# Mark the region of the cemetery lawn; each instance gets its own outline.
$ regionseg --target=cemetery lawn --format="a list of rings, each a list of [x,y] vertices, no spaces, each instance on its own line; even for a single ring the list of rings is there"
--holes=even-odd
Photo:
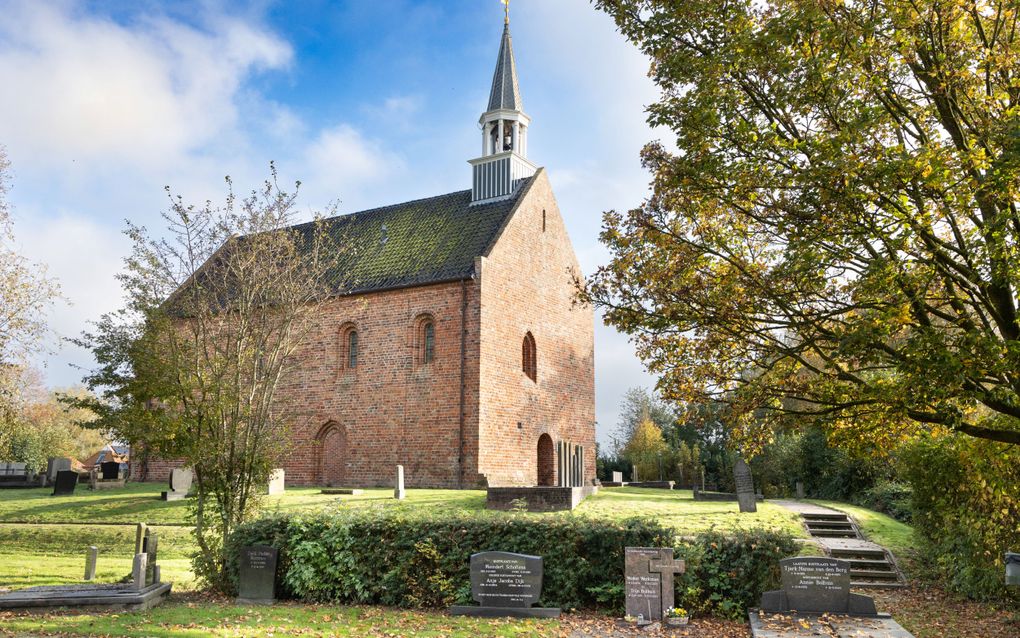
[[[40,615],[0,613],[0,636],[54,635],[169,637],[238,636],[253,637],[286,636],[403,636],[475,638],[480,636],[509,637],[559,634],[559,622],[547,620],[516,620],[451,617],[441,613],[416,612],[375,607],[352,607],[281,604],[270,607],[241,606],[224,601],[174,600],[145,612],[77,614],[52,613]]]
[[[189,558],[194,550],[187,501],[165,502],[158,499],[164,484],[133,484],[122,489],[94,492],[81,485],[74,496],[51,497],[51,489],[0,490],[0,587],[12,588],[81,583],[87,547],[98,546],[97,582],[116,582],[130,573],[136,523],[145,522],[160,534],[160,558],[164,579],[173,582],[175,591],[188,591],[197,588]],[[619,520],[636,516],[652,517],[688,536],[714,528],[722,532],[753,528],[779,529],[806,539],[806,533],[795,514],[777,505],[761,503],[757,514],[739,514],[736,503],[694,501],[691,491],[635,488],[606,488],[587,500],[573,513],[526,514],[537,517],[577,516]],[[289,488],[283,496],[266,497],[266,513],[314,511],[329,507],[393,507],[433,514],[438,510],[485,513],[485,491],[410,489],[404,502],[394,501],[391,488],[367,489],[362,495],[338,497],[320,494],[320,488]]]
[[[189,526],[188,501],[163,502],[158,493],[168,488],[162,483],[133,483],[121,489],[93,492],[80,484],[74,496],[51,496],[52,488],[0,490],[0,523],[134,524],[142,521],[150,525]],[[619,520],[636,516],[650,516],[674,528],[681,534],[693,534],[714,528],[722,531],[755,527],[786,531],[798,537],[807,537],[798,517],[784,508],[768,503],[760,503],[757,514],[739,514],[736,502],[695,502],[690,490],[663,490],[639,488],[603,488],[598,494],[585,500],[573,513],[531,514],[535,516],[578,516]],[[320,494],[320,488],[288,487],[285,495],[265,497],[265,513],[293,513],[318,510],[331,506],[420,508],[422,512],[451,511],[485,512],[485,491],[476,490],[408,489],[406,501],[399,502],[392,499],[392,488],[368,488],[361,495],[340,497]]]

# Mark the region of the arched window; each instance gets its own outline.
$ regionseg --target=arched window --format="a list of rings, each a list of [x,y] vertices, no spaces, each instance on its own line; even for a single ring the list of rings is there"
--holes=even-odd
[[[423,327],[423,348],[422,359],[424,364],[430,364],[434,361],[435,341],[435,332],[434,323],[428,320]]]
[[[347,367],[354,370],[357,366],[358,360],[358,333],[355,329],[348,333],[347,346]]]
[[[339,350],[340,350],[339,365],[341,372],[351,372],[355,371],[358,365],[359,353],[359,334],[356,326],[352,322],[342,326],[340,330]]]
[[[414,324],[414,336],[413,340],[414,350],[414,362],[416,366],[426,366],[431,364],[435,361],[436,333],[435,321],[432,315],[428,314],[422,314],[417,317]]]
[[[537,381],[537,357],[535,340],[531,332],[527,332],[524,338],[522,348],[522,371],[533,381]]]

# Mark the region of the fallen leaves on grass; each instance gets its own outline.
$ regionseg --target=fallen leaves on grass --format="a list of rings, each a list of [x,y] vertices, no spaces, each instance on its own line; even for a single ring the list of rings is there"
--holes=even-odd
[[[934,589],[909,589],[868,592],[874,597],[880,609],[889,610],[900,623],[917,638],[1017,638],[1020,634],[1020,609],[1010,609],[986,603],[975,602]]]

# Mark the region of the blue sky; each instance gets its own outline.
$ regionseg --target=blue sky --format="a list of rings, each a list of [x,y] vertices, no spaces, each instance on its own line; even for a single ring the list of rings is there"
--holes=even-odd
[[[59,340],[80,333],[90,320],[121,305],[116,275],[129,244],[121,234],[125,219],[158,229],[167,185],[192,202],[224,198],[223,176],[230,174],[239,187],[253,186],[266,177],[272,159],[286,181],[303,181],[301,204],[306,217],[337,200],[342,213],[469,188],[468,160],[479,152],[477,120],[486,103],[502,27],[502,7],[497,0],[321,0],[240,2],[115,0],[75,1],[0,0],[0,140],[13,164],[13,203],[19,248],[61,281],[67,301],[52,309],[53,340],[38,362],[49,384],[62,387],[78,382],[89,355]],[[644,106],[656,99],[646,60],[617,33],[611,20],[584,0],[512,0],[512,28],[525,109],[533,119],[529,143],[529,159],[547,168],[582,267],[588,274],[608,256],[597,240],[602,210],[634,207],[646,196],[649,177],[638,163],[642,144],[665,135],[646,126]],[[600,441],[615,424],[620,396],[628,387],[652,384],[625,338],[596,321],[597,409]]]

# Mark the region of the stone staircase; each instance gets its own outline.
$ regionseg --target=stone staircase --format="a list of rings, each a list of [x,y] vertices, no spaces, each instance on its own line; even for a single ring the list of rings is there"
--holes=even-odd
[[[865,541],[853,520],[846,514],[833,511],[827,512],[813,511],[801,513],[805,525],[811,536],[817,538],[831,557],[851,562],[851,586],[861,588],[900,588],[906,586],[891,554],[876,544]]]

